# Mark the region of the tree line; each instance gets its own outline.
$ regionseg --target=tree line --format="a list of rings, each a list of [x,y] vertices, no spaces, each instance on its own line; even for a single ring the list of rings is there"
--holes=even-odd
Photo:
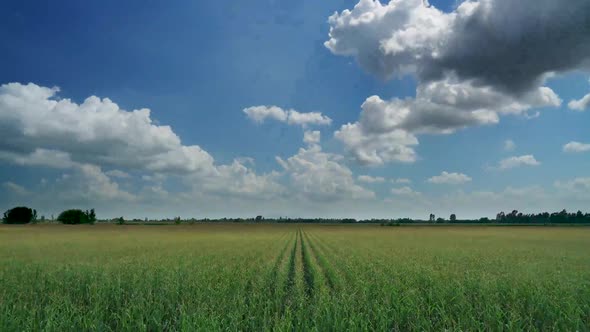
[[[300,223],[323,224],[379,224],[383,226],[396,226],[404,224],[529,224],[537,225],[542,224],[590,224],[590,213],[584,213],[580,211],[571,214],[565,210],[551,213],[547,212],[527,214],[514,210],[508,213],[499,212],[493,220],[486,217],[475,219],[458,219],[456,214],[451,214],[448,219],[443,218],[430,214],[428,220],[406,218],[388,219],[370,219],[338,218],[265,218],[260,215],[250,218],[240,218],[198,219],[194,218],[186,219],[179,217],[163,219],[136,219],[126,220],[122,217],[111,219],[98,220],[94,209],[87,210],[69,209],[60,213],[56,220],[64,224],[92,224],[99,222],[122,224],[158,224],[181,224],[226,222],[237,223]],[[25,224],[49,221],[43,216],[37,218],[37,211],[28,207],[21,206],[5,211],[3,219],[4,224]]]
[[[3,216],[3,223],[8,224],[25,224],[41,222],[46,222],[45,216],[37,217],[37,211],[28,207],[22,206],[18,207],[15,207],[6,211]],[[94,224],[97,220],[94,208],[84,211],[77,209],[71,209],[61,212],[58,216],[56,220],[64,224]]]

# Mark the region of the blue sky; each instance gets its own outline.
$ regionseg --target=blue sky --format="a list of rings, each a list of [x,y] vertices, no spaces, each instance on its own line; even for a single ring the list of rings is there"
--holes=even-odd
[[[432,211],[444,216],[454,212],[460,217],[490,216],[501,210],[587,209],[590,198],[590,144],[588,103],[582,98],[589,93],[590,40],[583,33],[588,4],[575,0],[570,6],[582,15],[547,1],[536,3],[538,10],[516,9],[506,12],[507,0],[489,0],[490,8],[469,9],[464,2],[430,0],[430,8],[420,0],[398,0],[390,2],[358,1],[276,1],[174,2],[141,1],[82,3],[70,0],[50,5],[27,1],[8,1],[0,4],[1,61],[0,74],[4,103],[0,102],[0,128],[7,128],[0,149],[0,207],[6,209],[16,204],[32,205],[48,215],[69,207],[97,208],[101,216],[249,216],[253,214],[280,216],[424,217]],[[109,99],[118,105],[117,117],[86,116],[84,107],[66,114],[42,108],[56,125],[34,122],[39,105],[22,96],[38,92],[37,101],[69,99],[78,106],[91,96]],[[142,124],[141,134],[151,126],[168,126],[176,138],[142,135],[139,143],[118,130],[136,122],[126,123],[125,112],[149,107],[151,124]],[[245,110],[259,106],[278,106],[283,112],[318,113],[332,120],[329,125],[315,122],[293,123],[266,116],[257,121]],[[506,38],[501,44],[483,43],[487,53],[499,55],[484,63],[476,45],[469,45],[463,20],[492,23],[483,27]],[[572,44],[530,30],[530,23],[540,20],[549,28],[558,27],[570,33]],[[441,104],[435,97],[455,90],[465,91],[465,106]],[[515,41],[516,35],[537,54],[533,56],[519,49],[507,53],[501,48]],[[303,132],[321,131],[321,142],[303,143]],[[407,108],[410,112],[398,123],[380,127]],[[362,139],[342,130],[347,123],[362,133]],[[49,96],[33,88],[60,88]],[[543,20],[545,12],[564,19],[568,24],[552,19]],[[515,78],[495,77],[507,67]],[[17,108],[8,97],[21,98],[27,102]],[[70,160],[56,168],[55,155]],[[404,142],[392,136],[393,131],[407,135]],[[494,25],[496,18],[509,16],[506,23]],[[198,145],[202,155],[184,148]],[[376,95],[383,103],[372,102],[362,103]],[[579,107],[568,107],[571,100],[579,100]],[[341,22],[327,20],[336,12]],[[351,23],[363,13],[362,23]],[[454,40],[465,49],[452,48]],[[396,145],[406,152],[389,150]],[[409,26],[415,34],[402,33]],[[360,158],[368,152],[374,159]]]

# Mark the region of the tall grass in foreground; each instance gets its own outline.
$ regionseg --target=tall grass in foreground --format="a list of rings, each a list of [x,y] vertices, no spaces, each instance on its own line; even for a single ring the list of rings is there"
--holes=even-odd
[[[590,330],[590,228],[564,228],[408,227],[265,225],[109,226],[78,227],[38,226],[0,226],[0,331],[42,330],[55,331],[99,330],[104,331],[217,330],[460,330]]]

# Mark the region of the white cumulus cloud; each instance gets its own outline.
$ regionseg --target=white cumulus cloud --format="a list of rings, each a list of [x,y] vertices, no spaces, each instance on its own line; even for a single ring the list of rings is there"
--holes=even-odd
[[[513,114],[524,114],[532,108],[560,106],[561,100],[550,88],[541,87],[518,98],[498,91],[486,86],[477,86],[472,82],[461,82],[451,79],[444,80],[431,82],[418,86],[416,97],[403,99],[396,98],[386,101],[377,96],[368,97],[361,106],[360,120],[352,124],[343,125],[335,135],[361,164],[377,165],[393,161],[404,162],[414,162],[417,158],[414,146],[418,144],[417,134],[450,134],[459,129],[473,126],[498,124],[500,115]]]
[[[197,145],[183,145],[180,139],[169,126],[155,124],[148,109],[125,111],[108,98],[89,97],[81,104],[56,96],[60,89],[44,87],[34,84],[9,83],[0,86],[0,161],[27,167],[46,167],[71,171],[69,175],[56,182],[52,190],[63,190],[53,195],[65,199],[91,199],[128,201],[140,199],[134,194],[120,188],[116,180],[131,177],[127,170],[132,170],[147,178],[154,178],[161,182],[170,177],[177,177],[195,187],[201,192],[220,193],[225,190],[227,194],[264,197],[270,193],[274,194],[283,189],[276,181],[276,173],[257,174],[243,162],[237,159],[228,165],[217,165],[210,154]]]
[[[343,157],[339,155],[323,152],[319,145],[312,145],[307,148],[300,148],[297,154],[285,160],[279,157],[276,158],[277,162],[281,165],[290,179],[293,188],[299,195],[306,199],[329,201],[344,199],[366,199],[375,197],[374,193],[356,184],[351,170],[342,163]]]
[[[515,2],[511,0],[474,0],[461,2],[451,13],[445,13],[419,0],[392,0],[385,4],[375,0],[361,0],[353,7],[329,17],[330,33],[325,45],[333,54],[354,57],[363,69],[383,79],[413,75],[417,81],[417,89],[415,98],[383,100],[377,96],[367,97],[358,121],[341,127],[336,136],[361,164],[378,165],[392,161],[413,162],[418,158],[414,149],[418,142],[417,136],[426,133],[448,134],[462,128],[498,124],[502,115],[518,115],[531,120],[540,116],[539,108],[560,106],[562,101],[552,89],[543,85],[546,78],[552,75],[589,67],[590,58],[590,2],[583,0],[572,0],[566,4],[550,0],[526,0]],[[579,101],[573,104],[578,110],[583,103]],[[562,49],[568,49],[567,56],[563,56]]]
[[[55,99],[59,89],[39,86],[32,83],[25,85],[17,83],[0,85],[0,140],[0,153],[31,157],[37,162],[44,158],[48,160],[47,151],[58,154],[60,160],[70,159],[75,162],[149,169],[153,171],[168,172],[179,172],[210,171],[213,166],[213,158],[198,146],[183,146],[179,137],[168,126],[154,125],[149,108],[126,112],[108,98],[101,99],[95,96],[88,97],[82,104],[77,104],[68,99]]]

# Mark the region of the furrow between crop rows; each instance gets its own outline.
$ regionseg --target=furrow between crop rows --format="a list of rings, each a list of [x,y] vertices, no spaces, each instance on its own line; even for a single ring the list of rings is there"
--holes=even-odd
[[[292,247],[290,252],[289,257],[287,264],[287,272],[286,279],[283,286],[283,299],[281,305],[281,316],[285,315],[287,310],[289,310],[293,305],[294,297],[295,299],[294,289],[296,273],[296,256],[299,239],[298,236],[296,236]]]
[[[350,285],[354,283],[355,278],[353,273],[349,266],[349,261],[342,259],[341,254],[336,248],[330,245],[325,241],[323,241],[319,235],[312,234],[311,237],[313,242],[317,244],[316,248],[322,257],[329,257],[333,264],[326,264],[332,266],[336,266],[339,268],[333,268],[332,270],[336,276],[333,280],[340,280],[340,284],[346,284]]]

